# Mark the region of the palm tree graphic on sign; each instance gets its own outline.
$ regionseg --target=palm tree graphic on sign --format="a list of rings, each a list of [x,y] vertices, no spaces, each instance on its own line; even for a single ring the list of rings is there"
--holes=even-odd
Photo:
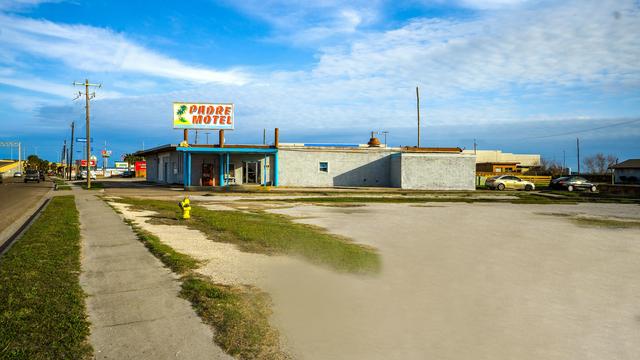
[[[188,123],[188,120],[187,120],[183,117],[187,110],[187,106],[185,105],[181,105],[176,113],[177,116],[178,114],[178,122],[184,123]]]

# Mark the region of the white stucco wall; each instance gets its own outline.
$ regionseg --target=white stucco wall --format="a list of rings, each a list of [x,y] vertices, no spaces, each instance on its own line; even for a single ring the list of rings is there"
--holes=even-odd
[[[391,155],[390,162],[390,186],[392,187],[401,188],[402,184],[402,178],[401,180],[402,170],[402,157],[401,153],[396,153]]]
[[[400,169],[401,177],[401,188],[406,189],[441,190],[475,190],[475,156],[471,155],[455,154],[402,153]]]
[[[391,152],[383,149],[368,149],[364,151],[355,150],[293,149],[279,149],[278,153],[279,159],[279,185],[285,186],[327,187],[336,186],[390,186],[389,167],[390,156]],[[320,172],[319,162],[329,162],[329,169],[328,173]]]

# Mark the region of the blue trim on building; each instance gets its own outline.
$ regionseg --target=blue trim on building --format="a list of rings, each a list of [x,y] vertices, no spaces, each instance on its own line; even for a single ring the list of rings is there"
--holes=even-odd
[[[224,174],[224,154],[220,153],[219,156],[219,184],[220,186],[224,186],[225,185]]]
[[[175,150],[183,153],[184,171],[184,179],[183,183],[185,190],[191,186],[192,166],[192,154],[204,154],[208,153],[212,154],[219,153],[219,186],[227,186],[228,183],[226,178],[229,174],[230,154],[264,154],[263,175],[262,184],[267,187],[267,160],[270,155],[274,155],[274,163],[273,168],[274,174],[271,183],[274,186],[278,186],[278,148],[253,148],[215,147],[176,147]]]
[[[191,153],[186,153],[187,155],[187,174],[187,179],[186,186],[191,186],[191,177],[192,179],[191,172],[191,168],[192,170],[191,163]]]
[[[274,186],[278,186],[279,181],[278,174],[279,169],[278,160],[279,155],[277,153],[275,154],[274,155],[274,173],[273,184]]]
[[[256,153],[275,154],[279,151],[275,148],[227,148],[223,147],[221,148],[217,147],[213,148],[195,147],[177,147],[175,150],[190,153]]]
[[[183,185],[186,186],[187,182],[187,176],[188,172],[187,165],[187,152],[183,153]]]
[[[361,146],[358,144],[350,144],[330,143],[304,143],[303,146],[308,147],[336,147],[357,148]]]

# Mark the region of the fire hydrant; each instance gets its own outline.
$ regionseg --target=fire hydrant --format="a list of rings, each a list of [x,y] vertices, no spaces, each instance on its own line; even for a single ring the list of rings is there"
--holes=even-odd
[[[188,197],[185,197],[184,200],[179,203],[179,207],[182,209],[183,213],[183,219],[190,219],[190,212],[191,210],[190,201]]]

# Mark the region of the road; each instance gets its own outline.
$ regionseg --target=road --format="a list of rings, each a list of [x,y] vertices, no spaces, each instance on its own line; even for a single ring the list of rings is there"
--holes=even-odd
[[[22,178],[5,178],[4,181],[0,186],[0,244],[4,243],[7,237],[12,234],[6,232],[17,228],[17,226],[13,226],[16,221],[20,219],[36,205],[39,201],[52,187],[52,182],[48,181],[37,183],[30,182],[25,184]]]

